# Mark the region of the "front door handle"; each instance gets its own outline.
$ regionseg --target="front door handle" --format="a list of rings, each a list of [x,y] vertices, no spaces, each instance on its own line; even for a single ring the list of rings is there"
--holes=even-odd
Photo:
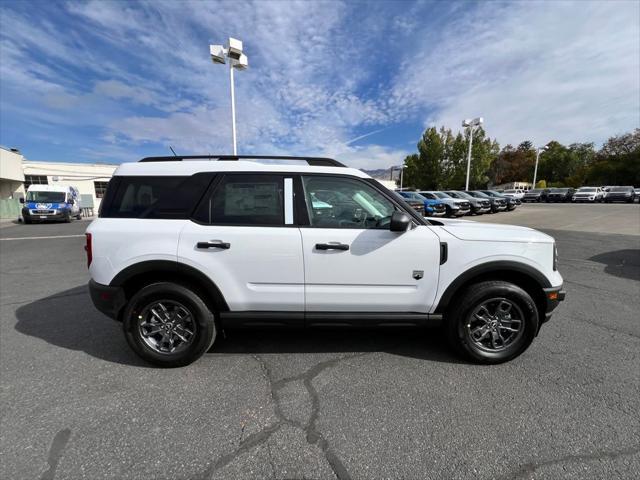
[[[229,249],[230,247],[230,243],[223,242],[219,241],[209,241],[207,242],[197,242],[196,247],[199,249],[217,248],[220,249]]]
[[[316,250],[335,250],[348,251],[349,249],[349,245],[340,243],[324,243],[320,244],[320,243],[315,245]]]

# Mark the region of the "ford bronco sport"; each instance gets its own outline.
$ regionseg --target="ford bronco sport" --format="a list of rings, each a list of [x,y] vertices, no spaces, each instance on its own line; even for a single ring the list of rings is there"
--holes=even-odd
[[[398,197],[361,171],[349,168],[334,160],[318,158],[209,156],[201,157],[155,157],[119,166],[110,182],[98,217],[86,230],[86,245],[91,297],[97,309],[122,323],[127,342],[141,358],[163,367],[184,366],[196,360],[209,349],[222,329],[259,326],[318,328],[331,326],[382,327],[441,324],[452,347],[471,360],[483,363],[505,362],[524,352],[564,295],[554,239],[530,228],[477,223],[472,221],[424,219]]]

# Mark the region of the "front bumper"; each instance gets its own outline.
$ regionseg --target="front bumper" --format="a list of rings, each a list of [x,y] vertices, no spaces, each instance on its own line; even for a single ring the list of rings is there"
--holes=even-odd
[[[91,299],[96,309],[111,318],[117,320],[119,319],[119,315],[126,303],[126,299],[124,291],[121,287],[113,287],[100,284],[91,279],[89,282],[89,290]]]
[[[61,220],[65,220],[68,216],[68,212],[65,210],[52,209],[47,211],[52,213],[39,213],[35,210],[24,207],[21,212],[24,219],[27,218],[33,222],[57,221]]]
[[[545,296],[546,302],[546,306],[544,322],[548,321],[552,315],[553,312],[559,304],[560,302],[564,301],[567,292],[563,289],[563,285],[557,287],[545,288],[543,289]]]

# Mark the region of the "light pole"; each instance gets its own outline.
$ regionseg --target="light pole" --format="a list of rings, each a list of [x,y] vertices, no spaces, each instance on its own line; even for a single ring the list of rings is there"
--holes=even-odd
[[[545,147],[538,147],[536,150],[536,159],[534,171],[533,183],[532,188],[535,189],[536,187],[537,172],[539,159],[541,152],[548,150],[548,146],[543,146]]]
[[[237,155],[236,125],[235,104],[234,75],[234,69],[243,70],[248,67],[248,58],[243,52],[243,46],[242,41],[230,37],[226,46],[220,45],[210,45],[210,55],[213,63],[220,64],[226,64],[227,58],[229,62],[230,90],[231,100],[232,132],[232,137],[233,155]]]
[[[479,117],[472,120],[470,119],[466,119],[462,122],[462,126],[469,129],[469,144],[467,162],[466,182],[465,191],[469,191],[470,168],[472,147],[473,131],[473,126],[479,126],[483,124],[483,117]]]

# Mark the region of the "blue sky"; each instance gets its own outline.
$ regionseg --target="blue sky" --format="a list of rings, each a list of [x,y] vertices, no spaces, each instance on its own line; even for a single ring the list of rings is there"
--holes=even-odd
[[[0,7],[0,145],[19,148],[31,160],[121,163],[149,155],[167,155],[171,144],[178,153],[230,153],[229,79],[227,69],[209,61],[208,44],[224,42],[229,35],[243,40],[251,68],[236,74],[238,153],[330,155],[358,168],[379,168],[397,164],[412,151],[425,126],[442,125],[458,130],[463,117],[484,116],[487,133],[503,145],[528,139],[535,143],[592,141],[599,145],[610,136],[640,127],[640,3],[635,1],[580,2],[309,2],[201,2],[51,2],[1,1]]]

